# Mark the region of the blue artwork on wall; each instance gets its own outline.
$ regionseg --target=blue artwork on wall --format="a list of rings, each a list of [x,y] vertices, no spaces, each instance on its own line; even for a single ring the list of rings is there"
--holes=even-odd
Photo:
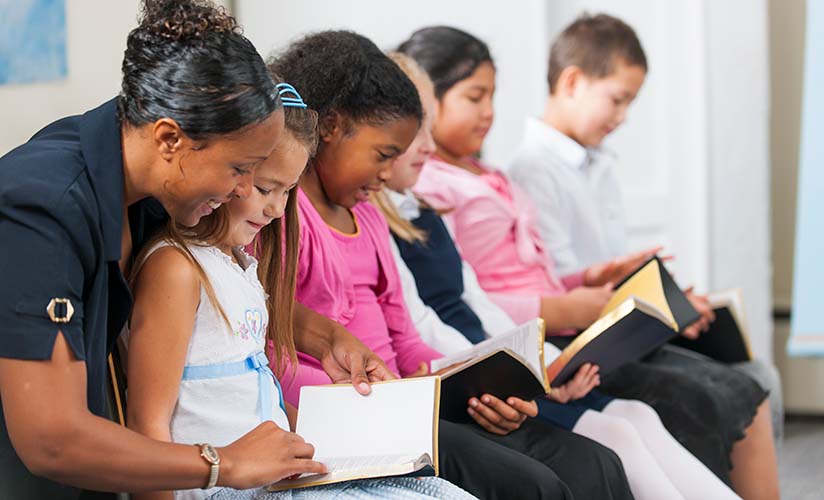
[[[0,0],[0,84],[16,84],[49,81],[65,78],[67,72],[65,0]]]
[[[791,334],[787,349],[791,356],[824,356],[824,325],[822,284],[824,280],[824,227],[821,222],[824,211],[824,142],[821,137],[824,132],[824,46],[824,3],[817,0],[808,0],[807,5],[807,23],[802,115],[801,145],[800,150],[793,289],[793,298],[791,322]]]

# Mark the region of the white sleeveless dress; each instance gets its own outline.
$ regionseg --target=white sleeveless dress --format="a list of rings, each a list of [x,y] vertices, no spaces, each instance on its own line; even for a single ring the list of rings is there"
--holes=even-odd
[[[171,437],[173,442],[190,444],[207,442],[215,446],[228,445],[267,419],[271,419],[281,428],[290,430],[279,386],[269,370],[264,353],[266,342],[266,330],[269,319],[266,304],[266,295],[257,277],[257,261],[240,249],[234,253],[238,263],[233,262],[230,256],[213,247],[190,245],[189,249],[203,269],[229,321],[228,325],[201,286],[200,300],[186,358],[183,379],[180,384],[178,400],[170,422]],[[209,490],[189,490],[176,492],[175,498],[196,499],[205,498],[217,489]],[[148,255],[171,243],[161,242],[151,249]]]
[[[201,286],[199,304],[186,358],[178,399],[170,424],[172,441],[190,444],[207,442],[215,446],[226,446],[268,418],[287,431],[289,427],[279,383],[269,370],[262,355],[266,344],[265,335],[269,319],[265,301],[266,295],[257,277],[257,261],[239,248],[235,253],[238,264],[217,248],[191,245],[189,249],[204,270],[220,303],[230,322],[230,329]],[[475,497],[439,477],[420,478],[388,478],[356,481],[295,490],[268,492],[263,488],[242,491],[218,487],[207,490],[175,490],[176,499],[313,500],[355,500],[379,498],[395,498],[399,500],[471,500]],[[160,242],[147,255],[172,243]]]

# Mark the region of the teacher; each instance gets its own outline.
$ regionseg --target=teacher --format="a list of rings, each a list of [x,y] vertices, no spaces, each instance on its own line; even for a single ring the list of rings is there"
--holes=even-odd
[[[285,123],[277,92],[261,56],[226,12],[202,0],[145,0],[139,26],[129,34],[124,58],[122,89],[118,97],[80,116],[66,117],[45,127],[23,145],[0,158],[0,418],[0,498],[78,498],[89,491],[145,491],[204,487],[217,472],[217,484],[242,489],[264,485],[286,474],[321,471],[322,465],[312,460],[313,448],[299,437],[267,421],[227,447],[214,449],[155,441],[105,419],[107,355],[130,314],[132,298],[124,279],[133,256],[168,217],[189,227],[230,198],[248,196],[255,167],[272,152]],[[335,381],[351,381],[361,393],[369,393],[368,382],[391,377],[384,364],[343,328],[304,310],[295,316],[297,348],[318,358]]]

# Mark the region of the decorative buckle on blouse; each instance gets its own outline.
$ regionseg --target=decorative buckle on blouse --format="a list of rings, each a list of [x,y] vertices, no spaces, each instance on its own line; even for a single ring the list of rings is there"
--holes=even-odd
[[[47,306],[46,310],[52,322],[57,323],[68,323],[71,319],[75,311],[73,306],[70,300],[65,298],[52,298]]]

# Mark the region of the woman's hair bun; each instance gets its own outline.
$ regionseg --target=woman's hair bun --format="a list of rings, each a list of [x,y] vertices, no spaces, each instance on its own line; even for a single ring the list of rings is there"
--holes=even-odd
[[[222,33],[227,32],[240,33],[240,29],[234,17],[228,14],[223,6],[216,6],[209,0],[143,0],[142,15],[140,21],[140,27],[152,34],[173,41],[182,42],[194,39],[198,39],[209,33]]]

